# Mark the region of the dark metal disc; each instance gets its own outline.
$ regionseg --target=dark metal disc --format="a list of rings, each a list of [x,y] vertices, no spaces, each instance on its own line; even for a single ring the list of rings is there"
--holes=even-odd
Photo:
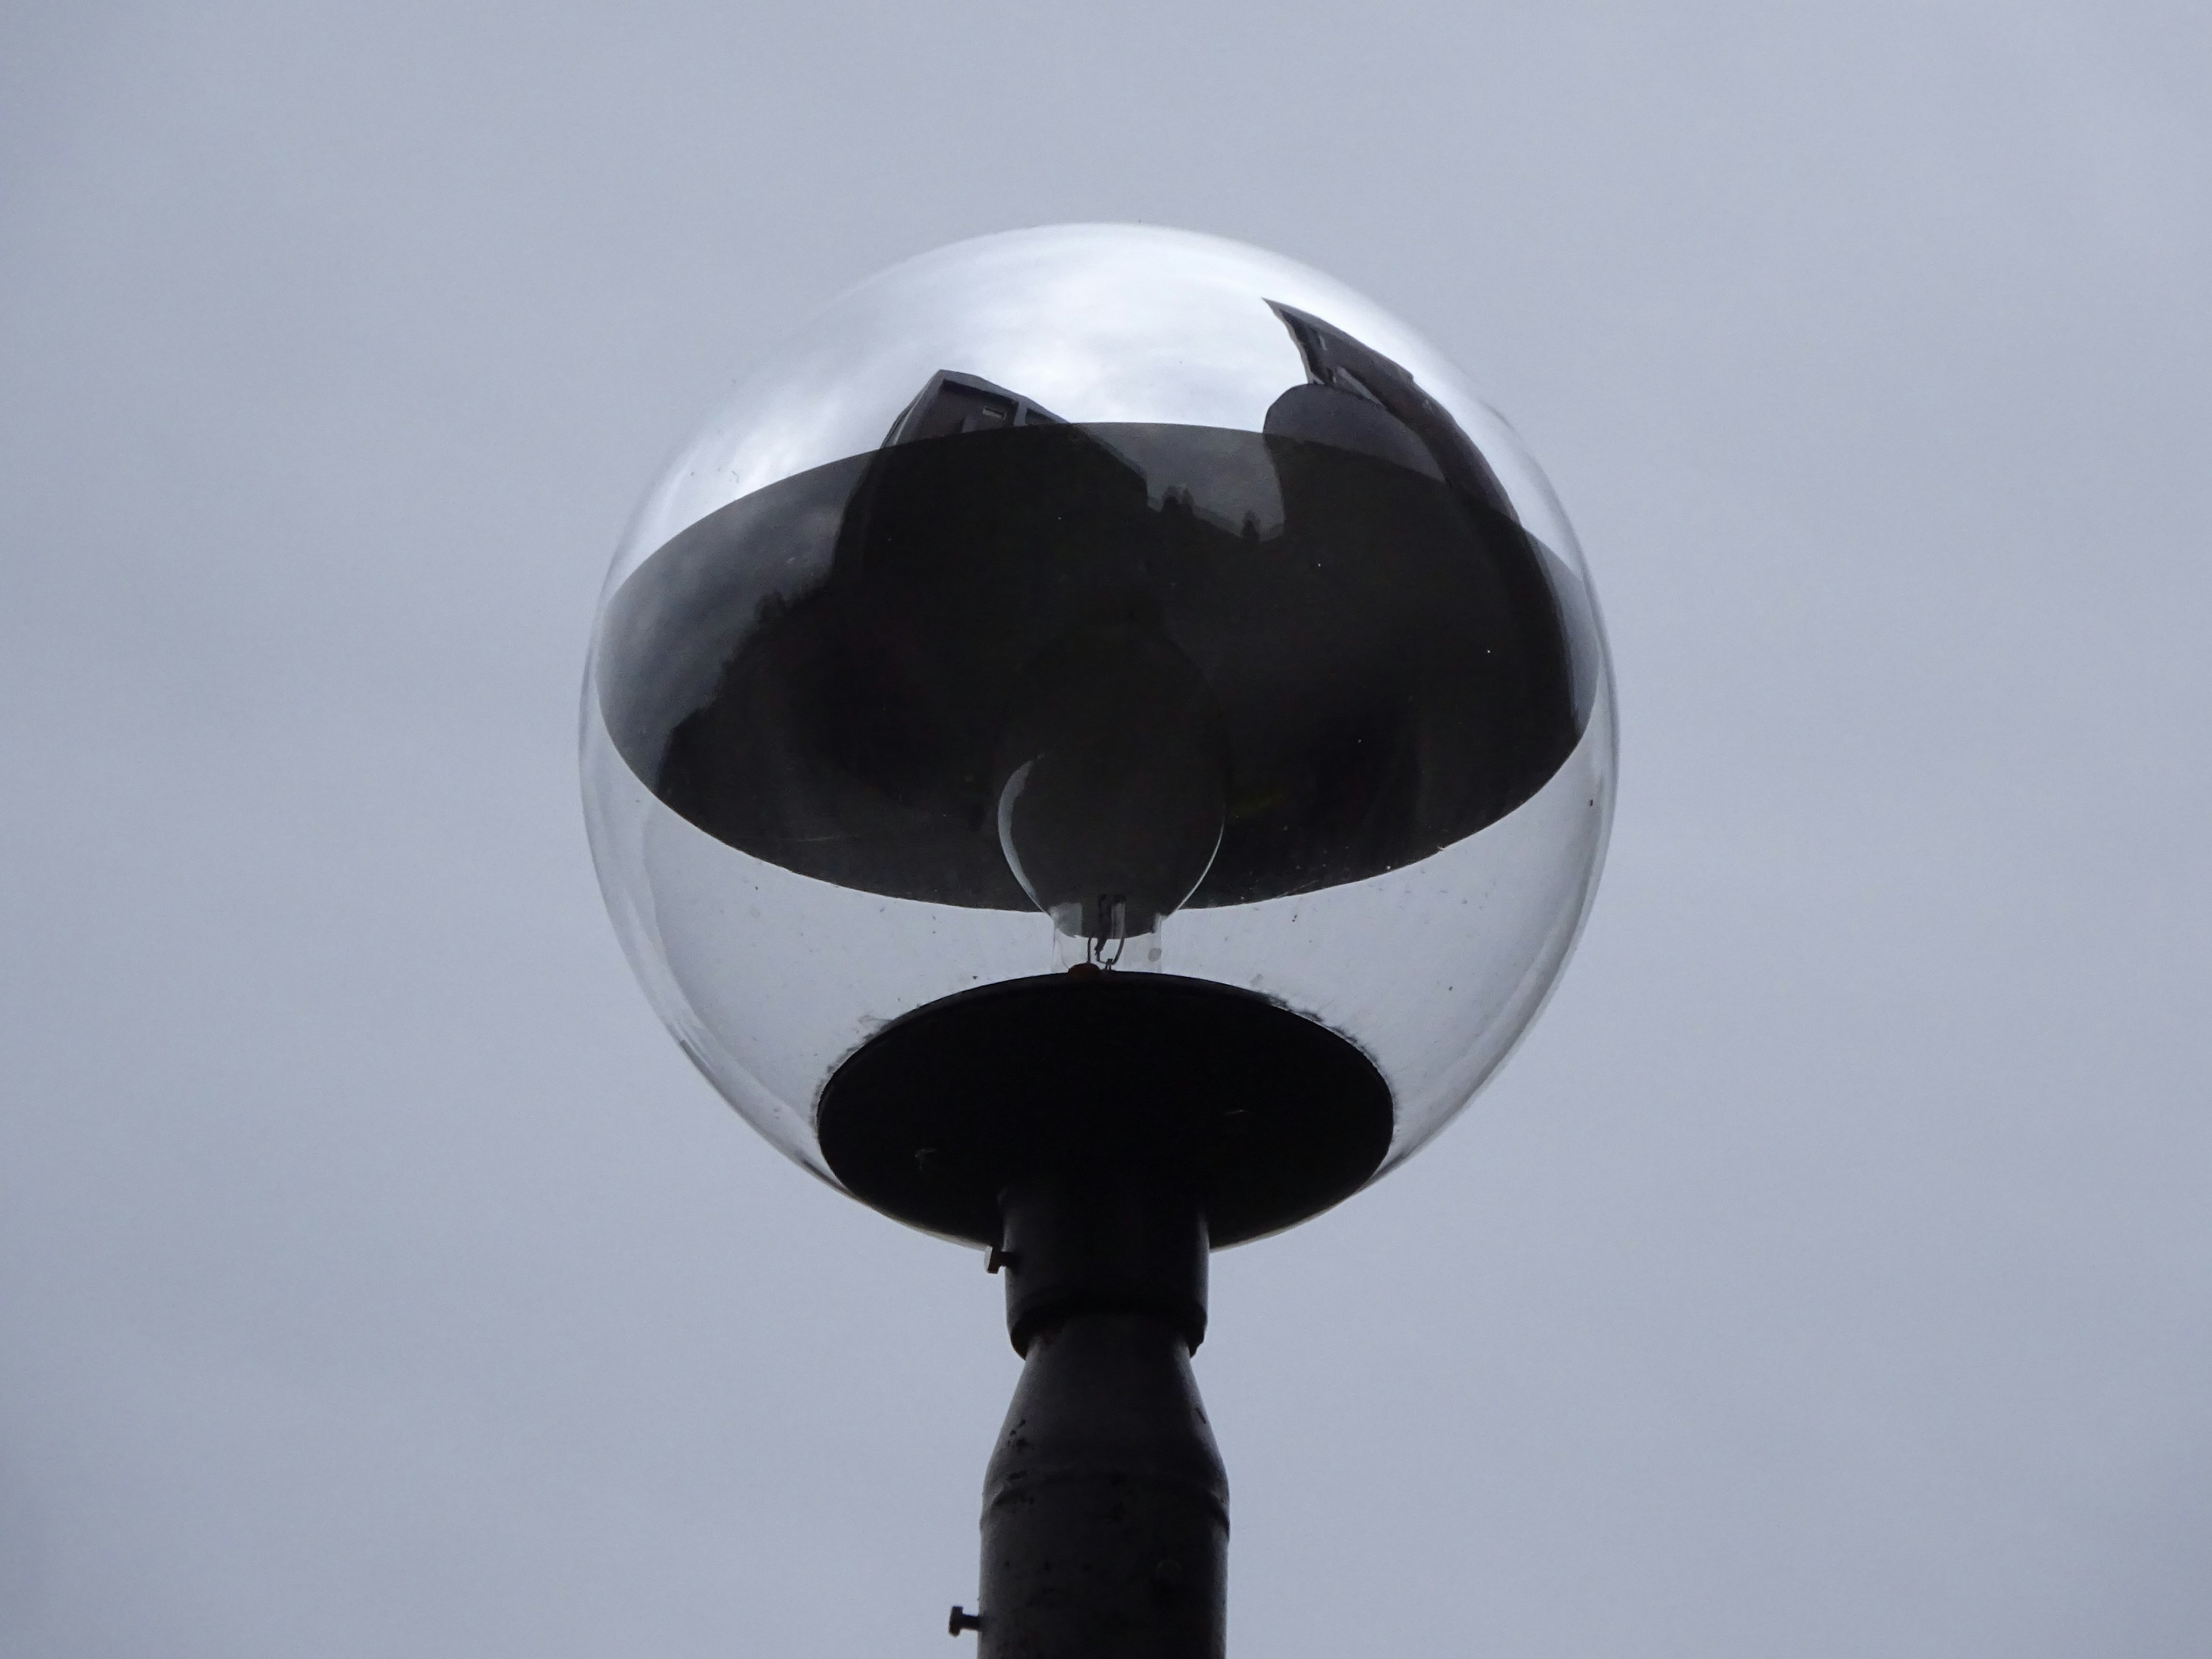
[[[1370,1060],[1349,1039],[1257,994],[1210,981],[1154,974],[1050,975],[994,984],[945,998],[893,1021],[844,1060],[826,1083],[817,1113],[820,1148],[837,1180],[869,1205],[920,1228],[986,1244],[1000,1242],[999,1194],[1014,1182],[1052,1173],[1127,1170],[1198,1194],[1216,1247],[1285,1228],[1342,1200],[1374,1175],[1390,1144],[1395,1120],[1389,1086]]]

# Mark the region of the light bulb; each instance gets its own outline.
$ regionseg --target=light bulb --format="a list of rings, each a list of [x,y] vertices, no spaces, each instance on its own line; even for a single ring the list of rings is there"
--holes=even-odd
[[[1056,963],[1075,971],[1158,968],[1162,921],[1197,889],[1219,848],[1225,820],[1228,769],[1221,714],[1200,671],[1169,636],[1156,603],[1133,593],[1107,603],[1093,618],[1065,632],[1027,665],[1012,688],[1012,713],[999,742],[997,825],[1001,852],[1024,893],[1051,919]]]

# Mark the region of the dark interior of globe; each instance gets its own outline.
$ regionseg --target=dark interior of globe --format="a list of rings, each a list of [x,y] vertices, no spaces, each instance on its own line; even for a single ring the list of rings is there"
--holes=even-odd
[[[1356,880],[1419,860],[1494,822],[1532,796],[1573,750],[1587,715],[1596,656],[1577,579],[1496,504],[1355,431],[1338,440],[1175,426],[1077,426],[1041,420],[911,439],[789,477],[731,504],[672,539],[629,577],[608,609],[598,660],[605,719],[623,757],[667,805],[707,833],[771,863],[851,888],[971,907],[1029,908],[1000,850],[994,815],[1006,731],[1034,698],[1032,665],[1102,626],[1140,630],[1188,658],[1210,687],[1225,744],[1225,816],[1218,852],[1190,904],[1235,903]],[[1107,674],[1097,690],[1133,723],[1176,717]],[[1234,520],[1209,505],[1253,499],[1255,477],[1275,492]]]
[[[679,533],[631,574],[607,608],[597,659],[605,717],[619,753],[666,805],[708,835],[782,867],[861,890],[963,906],[1023,908],[1039,900],[1010,864],[1151,863],[1160,895],[1199,905],[1245,902],[1358,880],[1418,860],[1498,820],[1537,792],[1575,748],[1594,698],[1598,656],[1589,599],[1572,571],[1522,529],[1481,450],[1403,367],[1314,314],[1270,301],[1308,375],[1274,400],[1259,433],[1191,425],[1069,424],[1020,392],[950,369],[930,378],[872,451],[779,480]],[[1026,787],[1034,760],[1054,799],[1022,809],[1047,827],[1026,853],[1013,845],[1000,807]]]

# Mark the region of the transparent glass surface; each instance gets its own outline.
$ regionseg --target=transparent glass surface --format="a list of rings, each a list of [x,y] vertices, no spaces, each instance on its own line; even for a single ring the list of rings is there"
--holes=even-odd
[[[1058,971],[1160,972],[1254,991],[1349,1038],[1389,1082],[1395,1126],[1384,1170],[1418,1147],[1476,1093],[1534,1017],[1571,948],[1594,891],[1609,826],[1614,763],[1613,693],[1601,627],[1580,552],[1555,497],[1511,432],[1428,344],[1368,301],[1307,268],[1220,240],[1147,228],[1073,226],[984,238],[909,261],[852,290],[772,353],[648,494],[614,562],[595,630],[582,716],[584,793],[592,845],[617,931],[655,1007],[702,1071],[750,1123],[826,1180],[814,1113],[830,1073],[882,1025],[956,992]]]

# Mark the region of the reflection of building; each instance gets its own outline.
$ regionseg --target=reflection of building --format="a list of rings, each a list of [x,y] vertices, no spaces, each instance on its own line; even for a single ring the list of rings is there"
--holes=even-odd
[[[1310,382],[1285,392],[1267,411],[1263,429],[1271,435],[1301,438],[1376,456],[1438,477],[1464,499],[1476,501],[1510,520],[1517,517],[1482,453],[1449,413],[1400,365],[1321,319],[1279,302],[1268,302],[1290,331],[1305,362]]]
[[[1306,368],[1309,383],[1286,390],[1267,410],[1262,428],[1268,435],[1305,440],[1376,457],[1437,478],[1461,496],[1511,519],[1517,517],[1481,452],[1450,415],[1400,364],[1316,316],[1279,302],[1268,302],[1293,338]],[[1023,395],[970,374],[940,369],[896,416],[883,441],[885,448],[924,440],[1044,425],[1063,426],[1063,420]],[[1125,466],[1135,464],[1115,446],[1103,445]]]
[[[1060,419],[1019,395],[975,376],[944,369],[937,373],[895,420],[884,441],[884,447],[927,439],[986,432],[1011,427],[1063,424]]]

